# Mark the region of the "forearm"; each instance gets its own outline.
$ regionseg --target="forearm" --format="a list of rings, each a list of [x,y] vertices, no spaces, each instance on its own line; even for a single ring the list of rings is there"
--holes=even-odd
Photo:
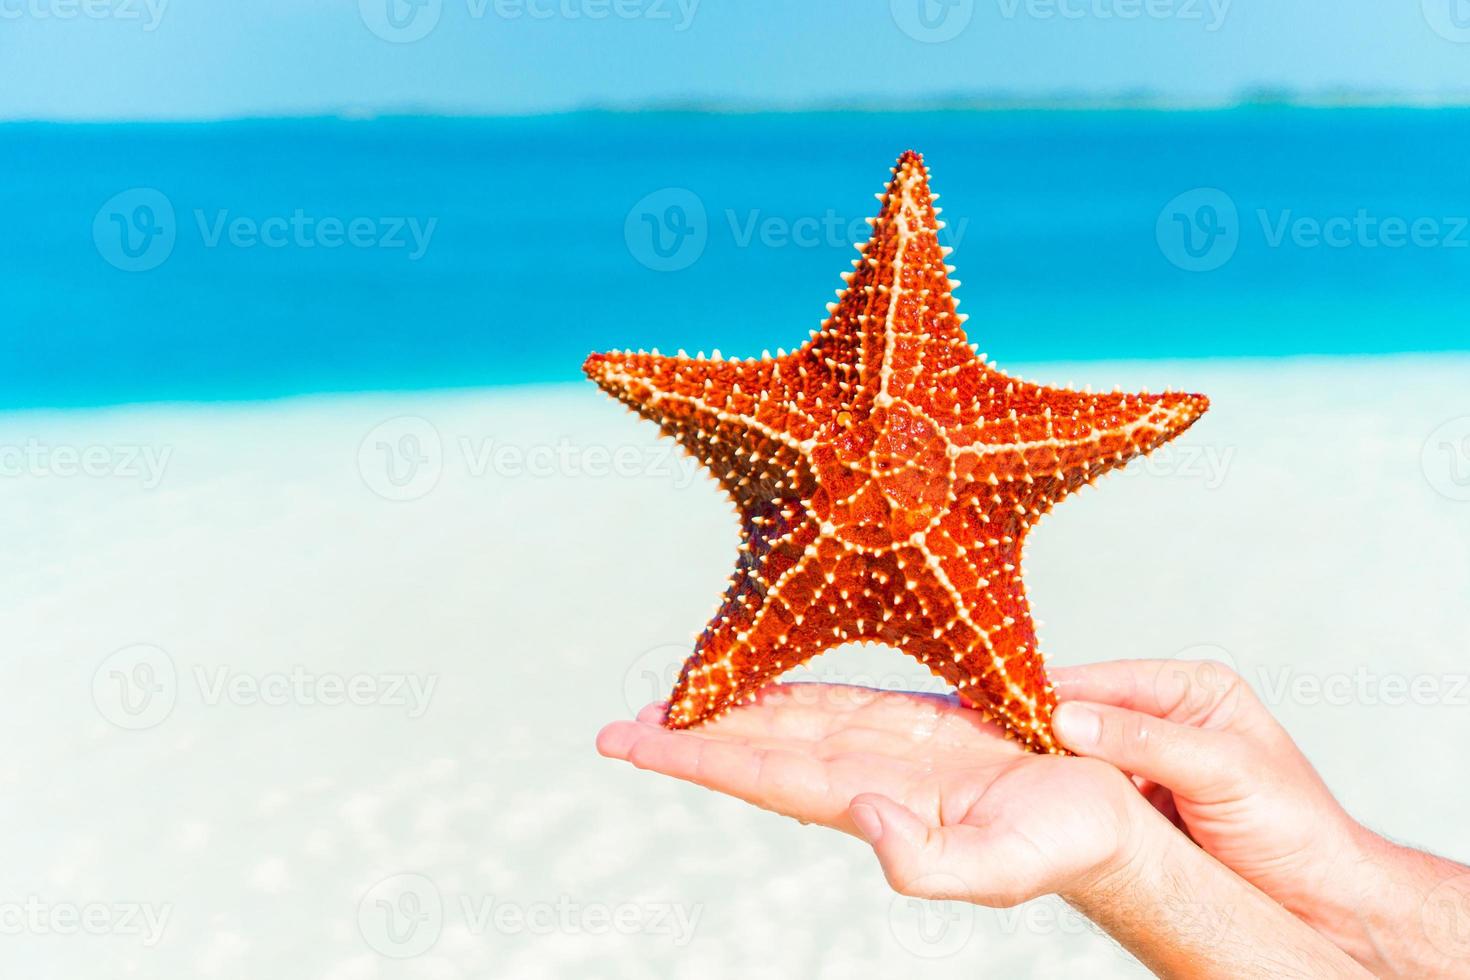
[[[1116,871],[1073,895],[1063,896],[1159,976],[1167,978],[1320,977],[1363,977],[1366,973],[1337,947],[1169,827],[1145,833],[1147,843]]]
[[[1333,886],[1326,888],[1303,918],[1379,977],[1470,976],[1470,868],[1420,851],[1395,844],[1363,828],[1356,828],[1351,844],[1334,869]]]

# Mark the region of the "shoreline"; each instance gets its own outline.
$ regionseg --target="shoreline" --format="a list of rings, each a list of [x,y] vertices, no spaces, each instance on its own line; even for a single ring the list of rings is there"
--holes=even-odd
[[[1470,109],[1470,93],[1412,96],[1388,93],[1381,95],[1297,95],[1184,99],[1079,96],[940,99],[908,103],[881,101],[796,104],[721,102],[678,104],[583,105],[527,112],[458,111],[450,107],[324,107],[308,111],[233,115],[136,118],[75,117],[62,119],[30,117],[0,118],[0,128],[32,126],[61,127],[151,126],[164,127],[314,123],[431,122],[517,122],[554,121],[584,117],[693,117],[834,115],[1091,114],[1132,113],[1166,115],[1247,113],[1252,112],[1313,112],[1450,111]]]
[[[1156,358],[1114,358],[1035,360],[990,360],[1002,371],[1029,381],[1055,385],[1065,384],[1068,377],[1096,377],[1112,371],[1121,379],[1131,376],[1149,377],[1165,373],[1233,373],[1233,369],[1255,373],[1287,372],[1336,366],[1353,369],[1376,365],[1399,370],[1457,364],[1470,372],[1470,350],[1219,356],[1209,355]],[[592,388],[579,376],[555,379],[534,379],[507,383],[401,387],[319,388],[273,394],[247,394],[206,399],[158,398],[66,404],[0,406],[0,419],[15,419],[28,416],[74,416],[86,413],[142,411],[202,411],[340,404],[371,399],[389,400],[487,398],[528,395],[538,392],[560,394]]]

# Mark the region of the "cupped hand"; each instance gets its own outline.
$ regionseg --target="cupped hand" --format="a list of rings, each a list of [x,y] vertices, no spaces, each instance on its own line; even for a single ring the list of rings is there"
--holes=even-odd
[[[1054,730],[1065,746],[1080,755],[1103,760],[1136,777],[1145,796],[1211,855],[1309,922],[1338,914],[1342,883],[1350,878],[1363,832],[1345,812],[1290,737],[1255,696],[1248,685],[1222,663],[1171,661],[1109,662],[1048,670],[1062,704],[1054,716]]]
[[[768,686],[757,699],[691,731],[672,731],[662,727],[663,704],[649,705],[635,721],[614,722],[601,731],[596,742],[602,754],[722,792],[768,810],[856,835],[872,845],[892,886],[901,893],[926,898],[960,899],[1002,908],[1054,891],[1071,900],[1095,895],[1147,850],[1149,829],[1170,833],[1117,768],[1092,759],[1027,754],[975,711],[948,697],[890,692],[837,685],[798,683]]]

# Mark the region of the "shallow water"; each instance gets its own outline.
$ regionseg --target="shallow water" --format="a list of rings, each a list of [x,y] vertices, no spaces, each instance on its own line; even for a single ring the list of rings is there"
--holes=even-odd
[[[0,207],[12,232],[0,238],[6,293],[0,313],[0,406],[99,404],[134,400],[235,398],[350,389],[398,389],[572,379],[588,350],[627,346],[751,353],[798,344],[818,322],[898,152],[915,146],[933,168],[973,339],[1004,364],[1036,360],[1470,349],[1470,190],[1462,163],[1470,153],[1470,112],[1250,110],[1211,113],[1106,112],[759,115],[578,115],[525,119],[422,119],[261,121],[197,125],[0,125]]]

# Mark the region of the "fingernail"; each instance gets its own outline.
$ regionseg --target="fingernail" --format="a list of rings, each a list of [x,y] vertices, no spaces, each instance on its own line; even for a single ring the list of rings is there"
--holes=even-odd
[[[884,830],[882,819],[877,810],[869,804],[854,804],[850,809],[851,818],[864,838],[871,844],[876,844],[883,834]]]
[[[1067,702],[1058,707],[1053,718],[1054,729],[1063,742],[1078,748],[1092,746],[1099,741],[1102,717],[1095,711],[1075,702]]]

